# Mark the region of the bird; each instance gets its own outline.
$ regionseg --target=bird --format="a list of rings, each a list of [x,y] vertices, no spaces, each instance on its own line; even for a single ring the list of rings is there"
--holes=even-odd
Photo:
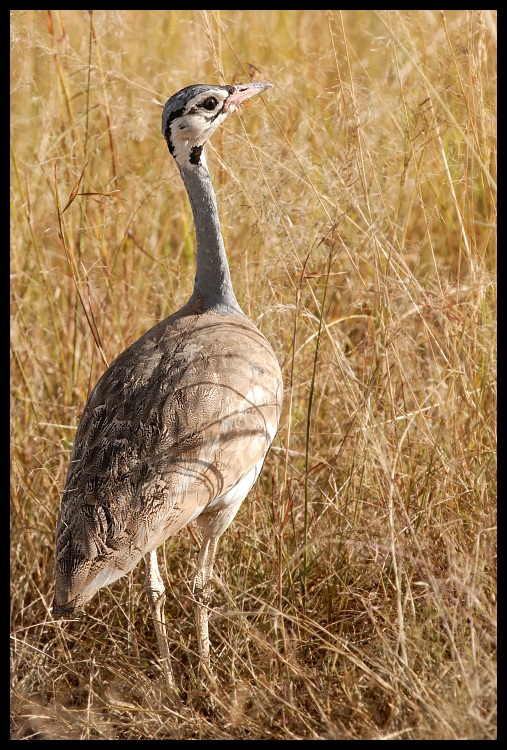
[[[76,431],[56,525],[55,585],[52,609],[54,619],[66,619],[81,615],[85,604],[101,589],[133,570],[143,557],[146,562],[145,586],[154,624],[161,664],[169,690],[176,688],[164,621],[165,587],[158,566],[157,549],[192,521],[201,529],[201,544],[190,586],[194,602],[200,664],[209,672],[211,663],[208,625],[213,567],[218,542],[256,481],[279,425],[283,392],[282,373],[272,346],[239,306],[233,287],[220,225],[217,202],[205,156],[204,145],[220,125],[247,100],[273,86],[268,82],[230,85],[191,84],[170,97],[163,108],[162,133],[179,170],[193,213],[196,242],[196,267],[193,292],[183,307],[152,327],[129,346],[106,369],[91,392]]]

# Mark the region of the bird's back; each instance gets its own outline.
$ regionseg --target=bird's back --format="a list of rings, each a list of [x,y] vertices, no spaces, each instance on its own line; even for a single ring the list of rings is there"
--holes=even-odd
[[[278,425],[282,394],[281,374],[274,352],[257,328],[244,315],[193,311],[188,306],[160,323],[125,350],[105,372],[90,395],[77,431],[57,525],[57,546],[55,614],[70,614],[80,608],[96,591],[132,569],[146,552],[155,548],[199,514],[248,492],[259,472]]]

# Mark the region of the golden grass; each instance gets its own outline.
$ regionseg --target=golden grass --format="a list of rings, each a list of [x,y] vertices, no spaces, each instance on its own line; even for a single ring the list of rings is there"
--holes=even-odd
[[[55,739],[326,738],[475,739],[496,737],[496,483],[496,342],[496,14],[484,11],[11,11],[11,51],[11,619],[12,737]],[[75,429],[89,392],[104,369],[124,347],[187,300],[194,280],[194,237],[189,203],[160,131],[161,104],[184,84],[247,81],[249,73],[276,86],[215,134],[208,151],[236,293],[245,310],[272,343],[282,365],[286,391],[281,427],[260,479],[219,548],[211,629],[216,686],[205,687],[199,677],[189,580],[196,555],[195,533],[187,529],[158,552],[168,589],[167,616],[182,704],[173,707],[167,699],[140,568],[94,597],[83,620],[62,626],[51,618],[55,522]]]

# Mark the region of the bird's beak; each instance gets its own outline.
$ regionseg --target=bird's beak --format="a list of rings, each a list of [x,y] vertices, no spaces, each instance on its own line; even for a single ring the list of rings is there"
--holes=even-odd
[[[254,83],[234,85],[234,92],[229,96],[225,102],[222,112],[232,111],[239,105],[256,94],[258,94],[272,86],[272,84],[265,82],[254,82]]]

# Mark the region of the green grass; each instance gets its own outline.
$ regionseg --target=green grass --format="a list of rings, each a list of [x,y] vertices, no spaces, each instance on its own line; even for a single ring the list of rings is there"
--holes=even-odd
[[[21,739],[188,739],[192,738],[493,739],[496,735],[496,19],[495,11],[77,11],[11,11],[11,737]],[[75,430],[90,390],[105,368],[128,344],[189,299],[194,275],[194,233],[189,203],[160,131],[161,104],[184,84],[247,81],[250,73],[275,85],[218,131],[207,148],[236,294],[244,309],[271,342],[282,366],[286,391],[281,426],[260,478],[218,547],[211,636],[217,687],[209,688],[200,681],[189,583],[198,542],[190,527],[158,552],[168,593],[166,609],[181,706],[168,703],[140,567],[92,599],[82,620],[62,625],[51,620],[55,524]]]

